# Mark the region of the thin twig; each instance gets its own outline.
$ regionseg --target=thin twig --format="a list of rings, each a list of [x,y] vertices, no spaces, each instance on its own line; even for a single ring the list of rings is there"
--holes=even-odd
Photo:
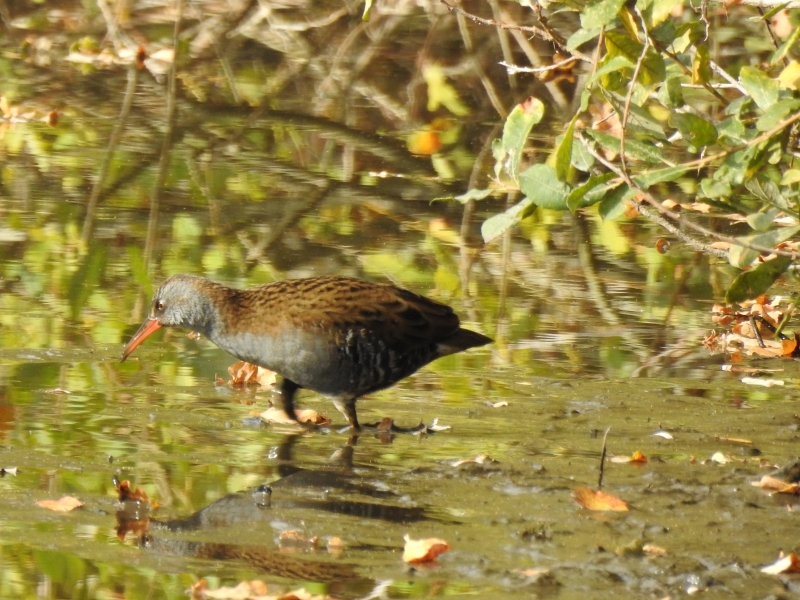
[[[608,427],[605,432],[603,438],[600,460],[599,472],[598,485],[598,491],[600,491],[602,487],[604,474],[604,465],[607,452],[607,438],[611,428],[612,427]]]
[[[127,86],[119,116],[111,133],[105,153],[98,169],[97,176],[88,201],[81,238],[81,245],[85,249],[92,235],[94,228],[95,214],[112,159],[125,129],[132,104],[135,90],[137,86],[138,70],[136,64],[131,64],[128,68]]]

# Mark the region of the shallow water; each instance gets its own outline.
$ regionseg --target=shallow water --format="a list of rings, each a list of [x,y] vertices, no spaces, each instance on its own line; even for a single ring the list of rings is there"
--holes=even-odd
[[[202,577],[211,588],[262,578],[273,592],[300,588],[344,598],[364,598],[384,584],[386,597],[666,597],[703,589],[705,597],[777,597],[798,592],[796,581],[761,574],[759,568],[795,547],[794,498],[770,497],[748,484],[797,454],[796,363],[768,364],[787,385],[775,388],[747,387],[701,347],[710,307],[734,276],[730,268],[675,247],[663,256],[652,247],[662,232],[638,222],[602,222],[592,211],[574,216],[541,211],[498,243],[479,244],[478,227],[505,204],[487,199],[465,215],[462,205],[433,199],[465,191],[475,168],[484,182],[492,168],[482,151],[502,120],[485,98],[479,73],[458,62],[463,48],[457,24],[439,6],[398,3],[403,10],[363,25],[355,12],[301,35],[287,26],[280,44],[264,27],[210,53],[195,48],[180,63],[176,115],[167,120],[165,78],[151,67],[138,74],[130,113],[120,116],[131,74],[127,66],[68,62],[71,45],[106,30],[96,14],[66,2],[58,9],[77,18],[56,23],[52,7],[32,7],[10,31],[0,62],[9,101],[42,114],[59,109],[56,128],[34,120],[1,124],[0,149],[4,160],[0,204],[0,467],[19,470],[0,479],[0,598],[180,598]],[[144,318],[155,285],[177,272],[197,273],[239,288],[283,278],[336,274],[391,281],[453,305],[466,326],[494,337],[495,344],[436,361],[406,381],[358,401],[360,419],[369,424],[390,416],[400,428],[437,422],[450,428],[430,435],[374,432],[351,437],[330,402],[304,391],[298,403],[333,417],[333,425],[313,430],[262,424],[256,416],[274,399],[270,390],[232,387],[223,381],[232,359],[209,343],[172,331],[155,334],[121,365],[120,350]],[[646,454],[647,464],[605,463],[602,489],[631,503],[629,513],[591,512],[574,503],[573,489],[598,486],[603,432],[611,455]],[[420,62],[441,60],[470,115],[426,113]],[[433,158],[411,154],[405,137],[439,115],[458,125],[453,141]],[[146,40],[148,56],[171,39],[171,13],[134,6],[126,28]],[[411,568],[401,560],[404,536],[445,538],[452,548],[433,564]],[[510,104],[532,93],[544,96],[554,90],[523,77],[515,90],[493,63],[488,74]],[[114,476],[144,490],[159,506],[149,515],[117,503]],[[63,515],[34,504],[64,495],[79,497],[85,506]],[[85,219],[104,158],[111,157],[93,218]],[[205,27],[214,6],[196,5],[205,18],[187,15],[187,27]],[[318,539],[316,545],[281,541],[287,529]],[[472,31],[490,54],[499,41],[477,27]],[[341,555],[325,549],[332,536],[345,542]],[[638,551],[647,542],[665,549],[663,557]],[[118,122],[126,124],[115,147],[109,145]],[[559,112],[552,98],[547,118],[555,120]],[[454,465],[483,454],[491,459]],[[728,462],[708,461],[718,451]]]

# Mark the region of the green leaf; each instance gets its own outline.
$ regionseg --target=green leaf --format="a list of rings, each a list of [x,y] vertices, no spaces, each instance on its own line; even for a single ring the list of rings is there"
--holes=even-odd
[[[547,209],[562,210],[567,209],[566,200],[571,188],[559,180],[553,167],[545,164],[538,164],[530,167],[521,173],[519,178],[520,190],[537,205]]]
[[[672,181],[678,178],[692,168],[681,165],[678,166],[646,172],[644,172],[632,178],[635,184],[641,189],[645,190],[657,183]]]
[[[481,227],[481,233],[485,243],[489,243],[504,233],[534,211],[536,205],[528,198],[524,198],[520,202],[506,210],[505,212],[492,216],[483,223]]]
[[[603,198],[599,206],[599,214],[603,220],[613,220],[622,215],[625,210],[625,202],[636,195],[637,191],[630,188],[627,184],[623,184],[614,189]]]
[[[778,256],[773,259],[763,263],[754,268],[739,275],[731,285],[726,294],[725,299],[727,303],[736,303],[755,298],[768,290],[772,285],[788,268],[792,262],[791,257]]]
[[[684,139],[690,143],[694,148],[699,149],[712,144],[716,142],[718,137],[717,131],[713,124],[698,116],[691,113],[673,113],[670,117],[669,122],[670,126],[675,127],[680,132]]]
[[[607,74],[625,69],[632,69],[636,66],[625,56],[616,56],[612,57],[606,56],[605,58],[597,70],[588,81],[586,85],[593,83],[594,81]]]
[[[800,28],[796,27],[792,33],[773,54],[770,58],[770,64],[776,64],[784,59],[800,38]]]
[[[748,180],[745,185],[747,189],[763,202],[782,210],[790,209],[786,198],[783,194],[778,186],[773,181],[762,176]]]
[[[705,84],[710,82],[712,78],[712,72],[710,66],[710,58],[708,48],[706,44],[699,44],[696,46],[696,50],[692,65],[692,83],[697,84]]]
[[[729,181],[725,180],[718,180],[713,177],[703,178],[700,184],[701,197],[713,199],[729,197],[732,193],[732,189]]]
[[[752,98],[758,107],[762,109],[767,109],[778,101],[780,88],[778,82],[759,70],[749,66],[745,66],[741,68],[739,76],[739,82],[745,90]]]
[[[795,226],[791,227],[782,227],[766,232],[737,238],[740,242],[763,247],[772,248],[794,236],[800,230],[800,226]],[[759,251],[750,249],[739,245],[732,245],[729,254],[728,260],[731,265],[738,268],[745,268],[752,264],[761,253]]]
[[[591,29],[579,28],[575,33],[571,35],[567,41],[566,46],[567,50],[572,51],[577,49],[585,43],[599,36],[602,28],[598,27]]]
[[[557,178],[563,182],[567,182],[569,176],[572,158],[572,153],[574,137],[574,127],[577,116],[577,114],[572,120],[564,134],[563,138],[556,151],[556,160],[555,169]]]
[[[654,118],[647,111],[631,102],[629,109],[629,114],[627,122],[627,126],[635,131],[661,139],[665,139],[665,135],[661,124]],[[613,92],[606,91],[605,95],[611,105],[617,112],[621,121],[625,106],[625,98]]]
[[[760,131],[768,131],[777,126],[780,121],[796,111],[800,106],[800,99],[795,98],[781,100],[777,102],[764,111],[762,115],[758,120],[755,127]]]
[[[572,155],[572,166],[580,171],[587,172],[595,165],[595,159],[583,143],[579,143],[577,144],[573,144]]]
[[[664,162],[664,154],[663,150],[648,142],[643,142],[628,138],[625,145],[626,157],[652,164]],[[618,138],[600,131],[592,130],[585,130],[585,132],[604,148],[619,154],[621,147],[621,140]]]
[[[583,202],[589,192],[604,184],[616,176],[612,173],[606,173],[598,176],[592,176],[584,183],[570,192],[566,200],[567,208],[573,213],[579,208],[591,205],[600,200],[600,196],[586,203]]]
[[[669,108],[679,108],[683,106],[684,102],[680,78],[678,77],[669,77],[659,89],[657,96],[659,101],[665,106]]]
[[[618,31],[607,31],[605,40],[608,56],[612,58],[623,56],[635,65],[640,58],[644,47],[641,43]],[[648,47],[639,72],[639,82],[645,85],[663,82],[666,76],[666,68],[663,58],[652,47]]]
[[[463,194],[453,197],[453,199],[463,204],[465,204],[471,200],[479,201],[484,199],[496,191],[492,189],[471,189]]]
[[[494,141],[492,148],[493,156],[496,160],[495,169],[495,175],[500,180],[503,170],[513,181],[517,181],[519,165],[523,151],[532,127],[541,121],[544,113],[544,106],[542,102],[534,97],[530,97],[524,102],[515,106],[507,118],[504,125],[502,138]]]
[[[582,29],[591,29],[603,27],[615,19],[619,11],[624,4],[625,0],[589,0],[581,13],[580,21]]]
[[[773,207],[764,212],[761,211],[749,214],[746,219],[747,223],[753,230],[761,232],[767,231],[772,224],[774,219],[779,212],[779,209]]]
[[[661,23],[670,17],[671,12],[674,7],[682,3],[682,0],[654,0],[650,13],[650,26],[653,27]]]

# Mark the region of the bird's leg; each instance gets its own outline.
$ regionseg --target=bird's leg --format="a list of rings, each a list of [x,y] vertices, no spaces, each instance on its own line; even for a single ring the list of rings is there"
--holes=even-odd
[[[351,428],[355,431],[360,431],[361,428],[357,420],[355,404],[356,404],[356,398],[333,398],[333,402],[336,408],[343,414]]]
[[[286,378],[283,378],[279,390],[283,411],[293,420],[297,421],[297,416],[294,407],[294,396],[296,392],[301,386]]]

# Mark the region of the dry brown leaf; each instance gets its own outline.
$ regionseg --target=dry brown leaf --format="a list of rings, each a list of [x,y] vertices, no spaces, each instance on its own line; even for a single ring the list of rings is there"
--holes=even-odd
[[[269,423],[288,424],[296,424],[295,420],[290,418],[288,414],[280,408],[270,407],[265,411],[257,414],[260,418]]]
[[[665,549],[658,546],[654,544],[649,543],[643,545],[642,550],[646,555],[652,558],[666,555],[667,551]]]
[[[404,562],[414,564],[433,561],[439,556],[450,549],[449,544],[444,540],[436,538],[430,538],[417,540],[411,539],[407,534],[404,537],[405,542],[404,551],[402,559]]]
[[[45,500],[37,501],[36,504],[47,509],[60,512],[68,512],[84,505],[83,503],[74,497],[64,496],[58,500]]]
[[[262,367],[242,361],[240,361],[228,367],[228,372],[231,378],[230,384],[235,385],[240,385],[255,384],[263,386],[272,386],[276,380],[276,373]]]
[[[622,500],[604,492],[594,490],[587,488],[577,488],[573,490],[573,497],[579,505],[590,510],[601,511],[629,511],[628,504]]]
[[[752,482],[752,485],[771,493],[779,493],[798,494],[800,490],[800,484],[796,483],[788,483],[769,475],[765,475],[758,482]]]
[[[306,424],[320,425],[321,426],[330,425],[332,421],[329,417],[323,415],[312,409],[302,409],[304,410],[295,411],[298,422]]]
[[[776,575],[788,573],[800,572],[800,559],[795,553],[791,553],[781,557],[775,562],[761,569],[763,573]]]
[[[131,491],[130,482],[126,480],[120,482],[115,479],[116,486],[116,490],[118,493],[118,498],[119,502],[130,501],[144,502],[150,505],[154,508],[158,505],[156,502],[150,500],[145,491],[141,488],[136,488]]]

